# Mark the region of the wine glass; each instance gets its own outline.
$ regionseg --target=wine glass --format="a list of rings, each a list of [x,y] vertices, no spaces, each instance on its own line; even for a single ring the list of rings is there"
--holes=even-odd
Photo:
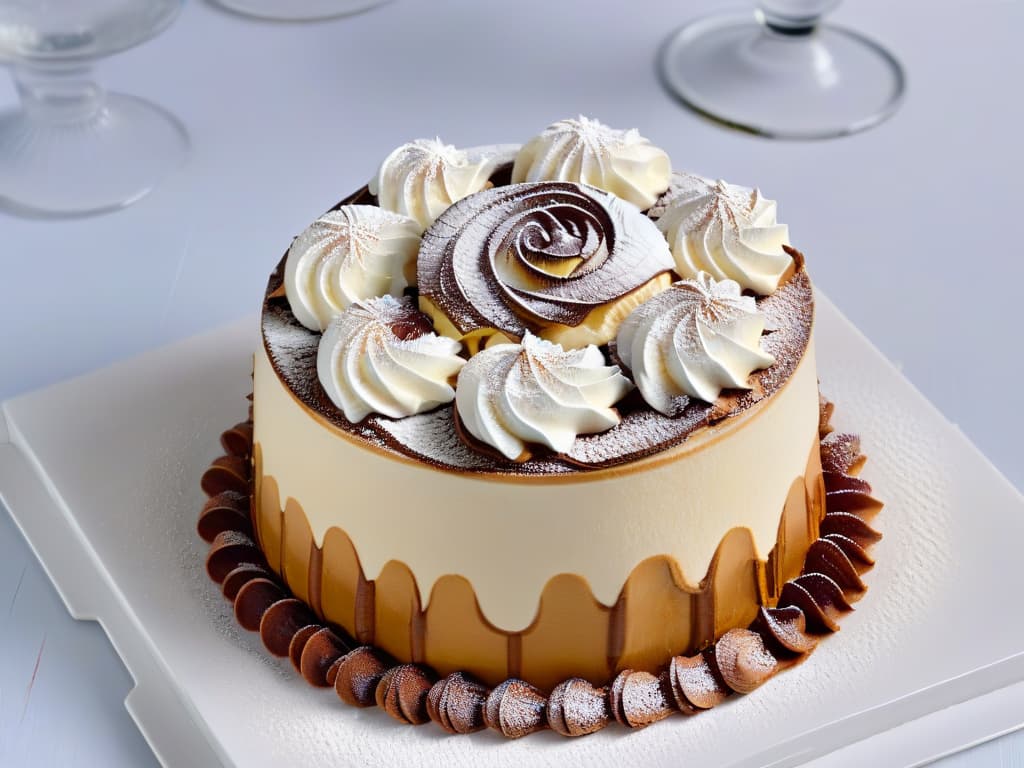
[[[215,0],[220,5],[234,12],[267,20],[286,21],[312,21],[321,20],[354,14],[385,2],[387,0]]]
[[[905,92],[905,76],[899,61],[882,46],[854,31],[822,22],[823,17],[837,6],[840,0],[759,0],[753,13],[720,15],[700,19],[681,28],[667,40],[660,53],[660,71],[665,87],[692,109],[726,125],[773,138],[814,139],[847,135],[877,125],[895,112]]]
[[[11,64],[20,106],[0,112],[0,205],[28,215],[86,215],[127,206],[145,195],[169,172],[180,165],[187,154],[188,137],[180,122],[163,109],[137,97],[105,92],[91,77],[92,61],[133,47],[163,31],[180,12],[183,0],[0,0],[0,62]]]

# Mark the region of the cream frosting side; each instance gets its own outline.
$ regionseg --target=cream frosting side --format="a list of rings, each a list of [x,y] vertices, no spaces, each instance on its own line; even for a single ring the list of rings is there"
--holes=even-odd
[[[774,293],[793,258],[782,249],[788,242],[788,228],[776,220],[776,202],[763,197],[760,191],[688,174],[675,174],[671,191],[662,204],[664,211],[656,223],[669,242],[675,260],[677,273],[683,278],[695,278],[703,270],[718,280],[733,279],[742,287],[763,295]]]
[[[354,543],[367,578],[375,578],[390,559],[401,560],[413,571],[424,606],[435,581],[444,574],[462,574],[472,583],[485,618],[505,631],[520,631],[533,620],[544,584],[558,573],[576,573],[587,579],[597,599],[610,607],[632,569],[647,557],[662,554],[675,558],[691,585],[704,576],[723,534],[734,527],[748,527],[762,559],[775,544],[779,519],[793,480],[803,475],[818,433],[818,390],[812,342],[789,382],[764,404],[690,438],[682,446],[625,467],[576,475],[569,481],[546,478],[521,478],[514,481],[441,471],[373,449],[324,423],[298,402],[277,377],[264,349],[256,353],[254,381],[255,440],[261,447],[264,473],[277,481],[283,502],[293,496],[306,512],[317,545],[332,526],[343,528]]]
[[[765,325],[765,315],[758,310],[753,296],[742,296],[738,283],[731,280],[717,281],[702,271],[695,280],[682,280],[649,299],[632,312],[619,328],[616,349],[618,356],[630,371],[646,402],[664,415],[675,415],[682,396],[694,397],[713,404],[724,388],[750,389],[748,378],[752,372],[772,365],[776,360],[761,348],[761,338]]]
[[[594,345],[570,351],[526,332],[521,344],[499,344],[473,356],[459,374],[456,391],[456,409],[463,426],[478,440],[496,449],[511,461],[527,456],[529,443],[544,445],[557,452],[568,452],[578,435],[604,432],[620,423],[619,414],[611,407],[633,387],[616,366],[608,366],[601,351]]]
[[[667,152],[651,144],[634,129],[622,130],[614,129],[595,120],[581,116],[556,122],[525,144],[516,158],[512,178],[512,182],[561,181],[585,183],[612,193],[644,210],[651,207],[668,188],[671,175],[671,164]]]
[[[318,347],[317,370],[319,380],[330,400],[343,411],[349,421],[357,423],[372,412],[395,418],[413,415],[452,401],[455,395],[452,383],[465,362],[459,355],[461,343],[429,332],[429,320],[416,309],[410,299],[384,296],[351,305],[330,324],[322,336]]]
[[[455,202],[486,187],[490,177],[500,165],[512,162],[520,145],[494,145],[465,149],[460,149],[436,139],[420,139],[404,144],[392,151],[382,163],[377,174],[368,184],[370,193],[376,195],[381,207],[414,218],[424,230],[445,210]]]
[[[319,332],[353,302],[386,294],[399,295],[409,284],[415,284],[416,256],[420,242],[420,229],[418,223],[405,216],[368,205],[348,205],[322,215],[294,240],[288,252],[284,280],[285,292],[294,315],[308,329]]]

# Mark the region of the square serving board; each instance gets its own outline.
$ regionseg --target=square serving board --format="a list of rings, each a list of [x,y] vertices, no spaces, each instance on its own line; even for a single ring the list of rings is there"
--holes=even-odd
[[[3,404],[0,422],[0,495],[75,618],[99,620],[137,682],[125,704],[160,760],[166,766],[344,766],[348,765],[443,766],[749,766],[918,764],[1024,726],[1024,612],[1017,609],[1024,587],[1019,551],[1024,537],[1024,500],[969,441],[939,414],[819,292],[816,335],[821,390],[836,403],[836,428],[859,432],[868,461],[864,474],[886,506],[876,522],[885,537],[874,551],[879,563],[867,576],[868,595],[806,662],[777,676],[757,691],[694,717],[675,716],[636,733],[613,724],[600,733],[571,741],[546,732],[509,742],[490,732],[451,738],[432,725],[415,728],[398,725],[378,709],[356,710],[341,703],[330,689],[311,689],[285,661],[270,658],[256,636],[237,628],[228,604],[202,568],[206,547],[193,530],[203,500],[198,477],[219,452],[218,433],[244,418],[259,324],[255,317]]]

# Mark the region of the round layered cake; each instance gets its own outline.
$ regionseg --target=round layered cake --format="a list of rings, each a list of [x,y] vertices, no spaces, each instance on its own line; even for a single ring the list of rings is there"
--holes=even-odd
[[[776,218],[776,205],[755,190],[673,170],[667,154],[639,135],[581,118],[557,122],[526,143],[459,150],[438,141],[413,141],[389,154],[370,183],[327,212],[295,239],[269,280],[262,315],[263,348],[255,355],[253,407],[253,528],[268,564],[319,619],[403,662],[423,663],[442,675],[463,671],[490,685],[516,677],[546,692],[569,677],[604,686],[622,670],[657,671],[676,655],[704,650],[730,629],[749,626],[763,606],[775,606],[785,583],[799,575],[824,513],[811,285],[801,256]]]

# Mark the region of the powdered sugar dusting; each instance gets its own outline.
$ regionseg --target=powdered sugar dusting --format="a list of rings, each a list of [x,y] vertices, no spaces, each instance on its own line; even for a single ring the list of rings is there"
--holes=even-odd
[[[301,402],[328,421],[377,447],[449,470],[520,476],[556,475],[612,466],[645,457],[680,444],[696,431],[745,410],[778,391],[790,377],[804,354],[810,337],[813,312],[813,295],[809,278],[802,269],[770,296],[756,298],[758,308],[765,314],[767,330],[762,341],[764,350],[777,358],[775,364],[750,376],[751,391],[725,390],[714,406],[695,400],[688,403],[674,419],[655,412],[634,393],[617,404],[622,423],[600,434],[579,436],[564,454],[539,451],[527,462],[517,463],[477,451],[463,444],[456,431],[453,409],[449,405],[418,416],[395,420],[373,415],[354,425],[329,401],[316,375],[316,356],[320,335],[306,329],[293,316],[283,298],[267,298],[263,311],[263,332],[266,349],[279,376]],[[274,294],[281,282],[280,267],[268,284],[268,295]]]
[[[375,419],[376,425],[398,443],[417,453],[419,457],[435,463],[464,469],[485,470],[495,463],[491,458],[475,451],[460,440],[455,430],[453,408],[449,405],[431,412],[399,419]]]

